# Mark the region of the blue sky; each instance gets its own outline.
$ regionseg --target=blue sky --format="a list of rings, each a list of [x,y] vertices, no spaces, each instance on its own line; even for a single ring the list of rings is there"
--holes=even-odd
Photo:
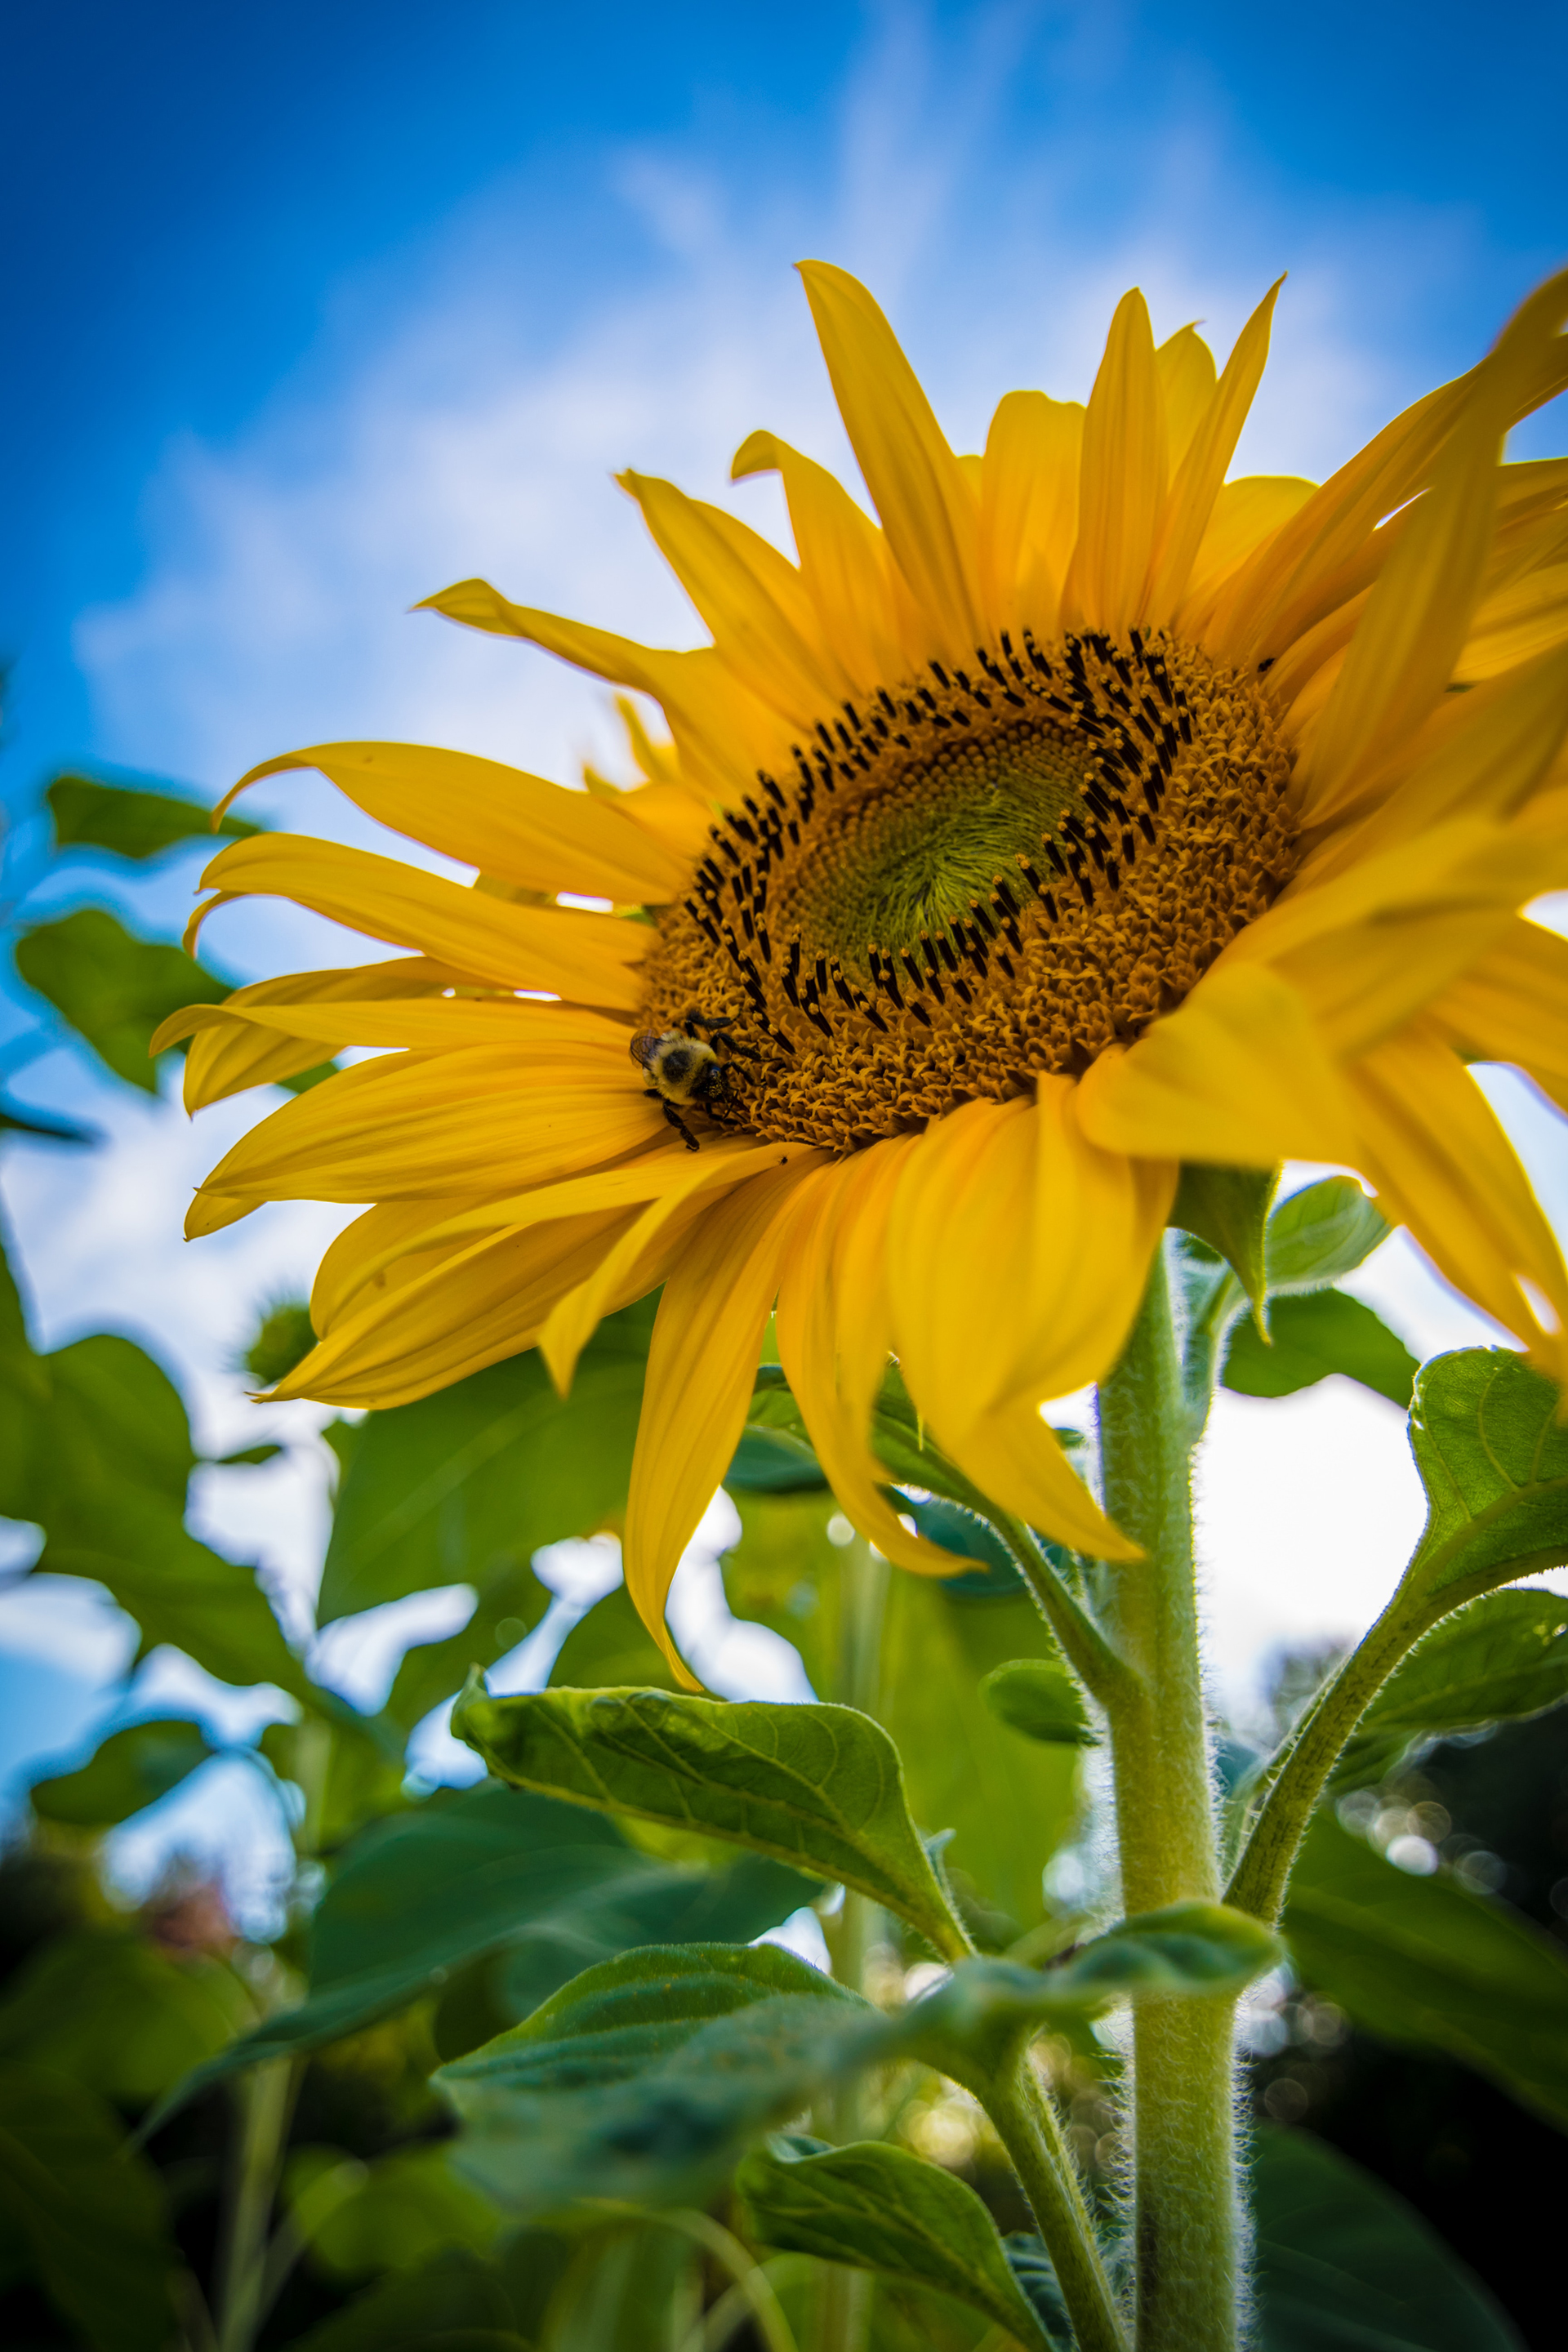
[[[668,473],[776,530],[771,485],[724,488],[731,452],[761,424],[838,463],[846,457],[790,263],[816,252],[860,271],[888,307],[960,446],[978,446],[995,397],[1016,383],[1082,396],[1117,295],[1142,282],[1162,332],[1199,317],[1222,352],[1268,282],[1288,268],[1270,372],[1240,457],[1244,468],[1323,474],[1420,391],[1470,363],[1527,288],[1568,251],[1560,94],[1568,78],[1568,14],[1559,5],[1329,5],[1289,13],[1224,5],[593,8],[279,1],[265,11],[67,0],[11,15],[0,110],[10,358],[0,380],[9,475],[0,648],[16,658],[0,788],[23,824],[42,778],[63,761],[172,775],[215,795],[252,762],[299,743],[363,734],[449,741],[566,777],[584,753],[617,757],[602,696],[542,656],[406,611],[447,580],[488,572],[513,595],[677,643],[699,633],[609,477],[622,464]],[[258,1108],[249,1097],[189,1129],[174,1106],[128,1099],[61,1049],[31,1063],[16,1092],[95,1118],[110,1140],[90,1161],[13,1146],[1,1181],[46,1344],[106,1325],[136,1331],[186,1379],[215,1444],[258,1434],[226,1360],[263,1292],[304,1280],[337,1215],[271,1210],[193,1253],[177,1240],[187,1190]],[[1212,1549],[1234,1671],[1270,1639],[1352,1623],[1375,1604],[1415,1504],[1393,1410],[1318,1391],[1297,1408],[1226,1406],[1210,1471]],[[309,1587],[321,1526],[319,1477],[300,1465],[203,1495],[211,1526],[257,1545],[288,1589]],[[265,906],[225,915],[206,950],[237,975],[362,957],[363,941]],[[1313,1496],[1295,1538],[1300,1574],[1248,1583],[1247,1502],[1294,1477]],[[1402,1259],[1376,1277],[1428,1349],[1479,1328]],[[129,920],[167,931],[184,918],[197,864],[180,859],[117,887]],[[371,841],[374,832],[305,779],[264,787],[259,813]],[[59,1639],[0,1598],[0,1640],[82,1667],[85,1619]],[[1520,1112],[1546,1192],[1562,1192],[1554,1139]],[[1563,446],[1551,412],[1521,436],[1521,455]],[[1327,1448],[1351,1471],[1314,1477]]]

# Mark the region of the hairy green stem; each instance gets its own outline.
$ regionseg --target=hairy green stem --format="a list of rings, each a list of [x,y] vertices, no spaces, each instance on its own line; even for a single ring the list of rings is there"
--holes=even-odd
[[[1444,1612],[1414,1601],[1403,1585],[1376,1621],[1315,1698],[1273,1769],[1270,1785],[1250,1829],[1226,1894],[1226,1901],[1273,1926],[1283,1908],[1289,1875],[1312,1812],[1340,1755],[1377,1691],[1416,1641]]]
[[[1098,1701],[1108,1706],[1113,1695],[1130,1703],[1136,1695],[1137,1675],[1096,1623],[1041,1549],[1031,1531],[1020,1521],[998,1511],[993,1517],[1041,1612],[1080,1680]]]
[[[1127,2338],[1056,2112],[1024,2043],[993,2083],[984,2085],[984,2105],[1012,2163],[1040,2230],[1069,2314],[1079,2352],[1126,2352]]]
[[[1214,1899],[1219,1893],[1219,1864],[1200,1660],[1193,1541],[1189,1425],[1163,1255],[1155,1257],[1142,1306],[1121,1361],[1099,1391],[1099,1412],[1105,1505],[1111,1518],[1142,1548],[1142,1559],[1112,1567],[1108,1583],[1115,1646],[1138,1675],[1134,1686],[1107,1691],[1124,1910],[1130,1915],[1186,1899]],[[1233,2004],[1217,2000],[1149,2000],[1136,2008],[1133,2028],[1133,2104],[1138,2352],[1233,2352],[1237,2340],[1241,2259],[1233,2080]]]

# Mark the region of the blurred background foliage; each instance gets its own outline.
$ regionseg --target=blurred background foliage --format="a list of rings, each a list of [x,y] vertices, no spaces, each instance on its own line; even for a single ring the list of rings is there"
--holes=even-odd
[[[836,1941],[836,1892],[774,1861],[482,1781],[433,1788],[408,1769],[408,1736],[466,1677],[514,1651],[551,1606],[535,1558],[558,1540],[614,1533],[623,1508],[655,1300],[608,1319],[563,1401],[532,1354],[495,1366],[426,1402],[330,1425],[337,1491],[316,1623],[349,1626],[395,1599],[457,1584],[473,1594],[464,1625],[405,1651],[379,1712],[362,1712],[317,1678],[253,1569],[188,1531],[187,1483],[200,1465],[179,1391],[142,1347],[109,1332],[42,1354],[30,1342],[24,1267],[0,1280],[0,1516],[40,1533],[31,1573],[89,1579],[139,1628],[138,1660],[169,1644],[230,1687],[268,1686],[290,1718],[231,1746],[184,1715],[130,1721],[41,1772],[0,1865],[0,2333],[8,2345],[129,2352],[539,2347],[541,2352],[807,2344],[834,2266],[767,2247],[730,2190],[699,2214],[581,2214],[521,2229],[463,2173],[456,2125],[430,2074],[515,2023],[588,1964],[651,1942]],[[1265,2352],[1362,2342],[1463,2351],[1552,2341],[1562,2305],[1554,2205],[1568,2093],[1568,1602],[1539,1591],[1492,1595],[1453,1622],[1486,1659],[1496,1723],[1443,1712],[1420,1677],[1360,1736],[1314,1827],[1286,1916],[1293,1965],[1268,1980],[1248,2011]],[[893,1575],[874,1688],[850,1658],[853,1577],[874,1571],[816,1466],[776,1367],[762,1367],[754,1416],[727,1479],[741,1530],[721,1568],[730,1611],[792,1644],[816,1695],[862,1697],[900,1748],[913,1819],[933,1836],[979,1948],[1040,1961],[1071,1946],[1104,1896],[1095,1734],[1026,1588],[963,1494],[922,1486],[895,1383],[878,1435],[900,1502],[973,1566],[944,1582]],[[24,898],[11,912],[12,954],[49,1037],[66,1031],[128,1085],[154,1086],[147,1040],[170,1009],[227,984],[170,940],[137,939],[105,908],[34,921]],[[277,1807],[295,1859],[271,1937],[240,1932],[221,1882],[178,1865],[134,1908],[116,1888],[106,1840],[237,1756]],[[1274,1349],[1237,1324],[1224,1377],[1247,1394],[1280,1395],[1338,1371],[1407,1404],[1415,1362],[1367,1307],[1331,1287],[1292,1295],[1279,1226]],[[925,2068],[901,2066],[874,2084],[861,2125],[973,2186],[1050,2307],[1022,2199],[975,2101]],[[57,857],[151,858],[206,835],[208,812],[175,793],[63,776],[49,790]],[[1115,2032],[1084,2024],[1043,2047],[1085,2177],[1112,2227],[1121,2168]],[[669,1687],[667,1668],[618,1585],[581,1614],[552,1663],[555,1685]],[[869,2324],[876,2348],[979,2346],[986,2324],[941,2294],[879,2279]],[[1237,1785],[1300,1713],[1333,1657],[1282,1660],[1268,1722],[1221,1738],[1220,1761]],[[310,1344],[303,1302],[263,1300],[243,1361],[258,1386],[279,1378]],[[884,1914],[863,1980],[889,2007],[933,1979],[931,1954]],[[1195,1214],[1187,1257],[1194,1300],[1236,1279]],[[10,1126],[77,1150],[92,1141],[9,1111]]]

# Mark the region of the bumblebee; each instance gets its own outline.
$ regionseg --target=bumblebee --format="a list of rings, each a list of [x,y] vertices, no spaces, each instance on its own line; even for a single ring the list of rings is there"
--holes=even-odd
[[[708,1109],[732,1096],[733,1077],[731,1062],[720,1055],[740,1054],[756,1059],[755,1052],[729,1034],[733,1022],[728,1017],[706,1016],[692,1011],[676,1026],[661,1034],[643,1033],[632,1037],[629,1051],[647,1077],[647,1097],[661,1103],[667,1121],[679,1132],[689,1151],[700,1149],[698,1139],[680,1114],[682,1107],[697,1106]]]

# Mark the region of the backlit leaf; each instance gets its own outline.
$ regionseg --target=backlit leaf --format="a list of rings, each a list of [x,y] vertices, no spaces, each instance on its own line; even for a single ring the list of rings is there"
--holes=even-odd
[[[1496,1722],[1530,1717],[1568,1699],[1568,1597],[1537,1591],[1502,1591],[1481,1597],[1443,1621],[1410,1653],[1373,1700],[1335,1769],[1338,1781],[1368,1783],[1382,1778],[1414,1740]]]
[[[56,849],[85,848],[105,850],[128,859],[144,860],[186,842],[200,842],[211,848],[216,836],[249,837],[265,829],[227,812],[215,825],[212,808],[182,794],[112,784],[68,772],[55,777],[44,793],[53,819]]]
[[[1200,1239],[1226,1261],[1254,1307],[1261,1311],[1267,1290],[1265,1267],[1266,1231],[1272,1197],[1279,1180],[1279,1172],[1187,1162],[1183,1169],[1168,1222]]]
[[[198,1724],[184,1719],[157,1719],[133,1724],[110,1734],[86,1763],[76,1770],[35,1781],[29,1792],[32,1808],[43,1819],[89,1828],[110,1827],[154,1802],[181,1783],[214,1753]]]
[[[645,1300],[602,1323],[579,1364],[569,1398],[559,1397],[537,1349],[499,1363],[417,1402],[367,1415],[343,1475],[321,1591],[318,1620],[321,1624],[416,1591],[466,1581],[483,1592],[494,1578],[528,1565],[535,1549],[560,1538],[588,1534],[614,1520],[625,1507],[655,1302]]]
[[[112,1073],[149,1093],[157,1093],[157,1067],[149,1054],[150,1040],[164,1020],[186,1005],[221,1002],[235,984],[199,964],[176,945],[138,938],[107,910],[89,907],[23,932],[16,940],[14,958],[21,980],[47,999]]]
[[[1257,2134],[1250,2171],[1255,2218],[1259,2352],[1526,2352],[1521,2340],[1482,2285],[1420,2216],[1379,2180],[1308,2133],[1263,2128]]]
[[[1374,1203],[1352,1177],[1332,1176],[1312,1183],[1278,1202],[1269,1215],[1265,1244],[1267,1286],[1271,1298],[1323,1289],[1360,1265],[1388,1235],[1390,1228]]]
[[[798,2155],[784,2141],[747,2156],[735,2182],[748,2207],[754,2235],[768,2245],[881,2273],[927,2287],[970,2305],[1026,2347],[1046,2347],[1051,2342],[1017,2284],[994,2223],[980,2198],[953,2174],[891,2145],[871,2142]]]
[[[1501,1904],[1468,1889],[1447,1873],[1420,1877],[1399,1869],[1325,1811],[1313,1822],[1295,1867],[1282,1927],[1302,1978],[1371,2031],[1395,2043],[1446,2052],[1490,2077],[1519,2101],[1560,2126],[1568,2126],[1568,1958],[1561,1945]]]
[[[1272,1344],[1266,1345],[1250,1321],[1238,1320],[1232,1330],[1223,1374],[1224,1386],[1235,1391],[1262,1398],[1291,1394],[1334,1373],[1342,1374],[1407,1409],[1418,1364],[1416,1358],[1366,1304],[1338,1289],[1321,1289],[1279,1299],[1270,1308],[1269,1324]]]
[[[986,1676],[981,1687],[988,1707],[1002,1723],[1027,1738],[1051,1745],[1079,1747],[1097,1745],[1100,1736],[1089,1719],[1079,1685],[1063,1662],[1047,1659],[1019,1659],[998,1664]]]
[[[907,1811],[898,1753],[883,1729],[853,1709],[825,1705],[731,1704],[654,1690],[552,1691],[496,1700],[471,1686],[453,1714],[453,1727],[500,1777],[542,1793],[736,1843],[863,1893],[903,1916],[947,1957],[963,1951],[964,1942]]]
[[[1511,1352],[1494,1349],[1465,1350],[1434,1359],[1419,1374],[1410,1422],[1410,1442],[1427,1496],[1428,1518],[1406,1575],[1413,1588],[1457,1605],[1463,1598],[1568,1560],[1568,1430],[1558,1422],[1559,1393],[1554,1384]]]

